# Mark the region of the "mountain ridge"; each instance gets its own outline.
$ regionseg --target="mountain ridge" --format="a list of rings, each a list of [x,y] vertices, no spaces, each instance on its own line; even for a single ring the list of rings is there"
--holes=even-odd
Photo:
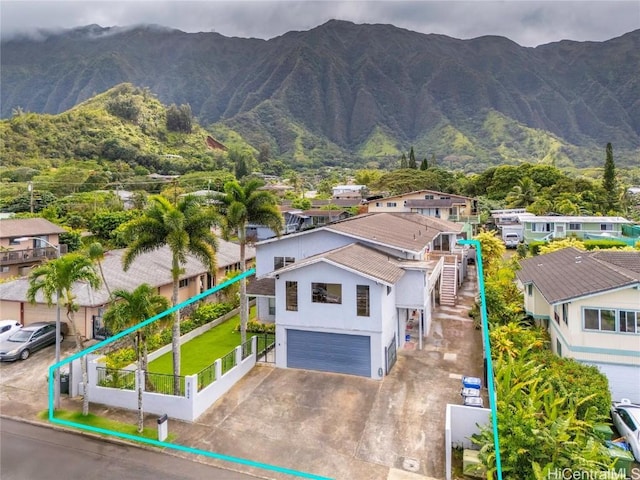
[[[497,112],[518,126],[547,132],[567,145],[563,155],[579,153],[576,164],[601,163],[603,145],[612,141],[624,162],[637,161],[640,142],[640,29],[604,42],[561,41],[534,47],[523,47],[505,37],[487,36],[462,40],[436,34],[423,34],[385,24],[359,24],[333,19],[310,30],[290,32],[268,40],[227,37],[214,32],[191,33],[155,26],[106,28],[93,26],[49,36],[46,41],[20,40],[3,41],[0,77],[3,87],[0,93],[2,118],[8,118],[15,107],[42,113],[57,113],[125,81],[150,89],[164,103],[189,104],[201,125],[221,123],[237,130],[257,148],[260,143],[269,144],[274,154],[295,159],[295,141],[326,142],[337,146],[347,155],[355,156],[378,132],[385,132],[398,151],[429,137],[447,124],[467,137],[478,137],[489,112]],[[470,153],[477,158],[495,155],[499,164],[502,158],[496,146],[478,146],[476,153],[458,149],[438,150],[424,144],[427,153],[458,156]],[[296,128],[306,131],[302,140]]]

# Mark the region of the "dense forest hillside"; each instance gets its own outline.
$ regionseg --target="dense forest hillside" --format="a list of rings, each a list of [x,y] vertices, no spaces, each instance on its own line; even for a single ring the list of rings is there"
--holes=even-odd
[[[0,104],[3,119],[21,111],[58,114],[124,81],[146,88],[165,104],[189,104],[197,121],[212,133],[233,132],[257,149],[269,150],[271,157],[306,166],[376,163],[384,167],[413,145],[419,158],[434,156],[451,167],[478,172],[491,165],[528,161],[548,163],[567,168],[601,165],[604,145],[610,141],[616,146],[616,162],[620,167],[637,164],[640,150],[640,30],[605,42],[560,42],[528,49],[500,36],[461,40],[439,35],[425,35],[387,25],[358,25],[342,21],[332,21],[306,32],[291,32],[270,40],[230,38],[214,33],[188,33],[160,27],[104,28],[94,25],[35,39],[16,38],[2,42]]]

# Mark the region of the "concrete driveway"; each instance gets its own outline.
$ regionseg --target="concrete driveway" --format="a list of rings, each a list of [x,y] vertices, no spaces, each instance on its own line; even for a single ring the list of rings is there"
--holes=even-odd
[[[169,428],[178,435],[177,443],[338,479],[407,479],[444,478],[444,430],[446,403],[460,403],[460,376],[465,375],[482,376],[482,346],[481,335],[467,315],[475,293],[473,283],[458,294],[462,304],[454,308],[441,308],[436,312],[431,336],[421,352],[414,344],[399,353],[397,362],[390,375],[379,381],[352,376],[291,369],[287,370],[264,365],[257,367],[193,425],[174,422]],[[291,478],[243,467],[233,466],[259,475],[274,478]]]
[[[259,365],[193,424],[169,420],[169,430],[176,435],[175,443],[200,449],[338,479],[423,480],[427,478],[444,478],[444,424],[446,403],[460,403],[460,375],[482,376],[482,336],[467,315],[475,294],[475,281],[468,282],[459,293],[460,305],[454,308],[440,308],[435,312],[431,332],[423,350],[417,350],[415,341],[398,353],[398,359],[389,376],[380,381],[353,376],[298,370],[277,369],[270,365]],[[36,414],[47,407],[47,368],[54,360],[54,348],[45,348],[24,362],[0,365],[0,408],[2,414],[34,420]],[[209,458],[196,457],[200,461],[266,478],[287,479],[291,476]],[[92,413],[135,424],[136,413],[91,404]],[[63,408],[80,410],[81,400],[63,398]],[[146,425],[156,429],[156,417],[148,416]],[[65,343],[65,354],[72,352],[72,346]],[[180,452],[180,456],[195,457]]]
[[[27,360],[11,362],[0,362],[0,410],[3,415],[13,415],[24,416],[30,413],[34,414],[48,408],[47,394],[48,390],[48,369],[55,361],[55,346],[51,345],[32,354]],[[61,344],[61,358],[65,358],[74,352],[75,342],[67,339]]]

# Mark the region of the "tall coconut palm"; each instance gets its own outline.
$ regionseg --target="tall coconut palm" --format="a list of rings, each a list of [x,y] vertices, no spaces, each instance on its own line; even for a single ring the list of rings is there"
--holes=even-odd
[[[124,234],[129,241],[129,246],[123,257],[123,267],[126,272],[138,255],[156,250],[163,246],[168,246],[171,252],[171,269],[173,284],[172,302],[174,306],[178,304],[178,298],[180,275],[183,271],[182,267],[187,259],[187,254],[191,254],[200,260],[213,275],[215,269],[217,240],[211,229],[219,221],[215,210],[203,207],[195,196],[187,196],[179,199],[175,205],[162,196],[157,195],[150,198],[148,207],[142,216],[132,220],[123,226]],[[172,348],[174,379],[174,392],[180,392],[180,314],[179,310],[175,313],[172,334]]]
[[[105,287],[110,298],[112,297],[112,293],[104,275],[104,272],[102,267],[102,263],[104,260],[106,252],[103,247],[101,243],[97,242],[92,242],[87,249],[87,255],[94,263],[98,265],[99,270],[102,281]]]
[[[157,294],[156,289],[148,284],[144,283],[139,286],[132,292],[125,290],[117,290],[113,292],[113,298],[116,302],[106,311],[103,317],[105,325],[113,334],[132,327],[149,318],[169,308],[170,304],[166,297]],[[137,361],[137,372],[144,372],[146,379],[148,361],[147,356],[147,337],[159,329],[161,320],[167,320],[164,318],[136,330],[135,348]],[[143,381],[138,375],[138,432],[142,433],[144,417],[143,406]]]
[[[246,260],[245,251],[248,240],[246,236],[247,223],[252,223],[267,226],[279,236],[283,226],[283,219],[277,205],[277,199],[269,192],[259,188],[264,184],[257,180],[253,179],[241,185],[236,181],[227,182],[224,187],[224,193],[213,196],[218,202],[218,208],[222,216],[222,230],[223,238],[228,239],[236,235],[240,246],[240,255],[241,271],[246,272]],[[249,311],[246,290],[246,279],[242,278],[240,285],[241,340],[244,345],[246,338],[246,329],[249,315]]]
[[[72,335],[75,337],[77,352],[83,351],[84,340],[76,328],[74,314],[78,307],[75,301],[73,290],[74,284],[82,282],[87,284],[92,288],[98,288],[100,284],[100,278],[95,270],[93,263],[89,258],[79,253],[71,253],[62,257],[51,260],[34,268],[29,275],[29,288],[27,292],[28,302],[35,303],[37,294],[41,292],[50,307],[53,303],[54,299],[59,300],[66,310],[66,314]],[[88,388],[85,388],[83,398],[83,415],[88,415],[89,401]],[[82,370],[82,379],[84,386],[88,385],[88,379],[86,362],[84,358],[81,362]]]

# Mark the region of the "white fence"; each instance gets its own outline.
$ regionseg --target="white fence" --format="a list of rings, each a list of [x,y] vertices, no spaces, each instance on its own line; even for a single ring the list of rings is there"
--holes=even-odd
[[[251,340],[251,354],[242,360],[242,347],[238,346],[235,350],[235,366],[223,375],[221,359],[215,361],[215,379],[211,384],[199,391],[197,374],[186,376],[184,382],[184,396],[165,395],[153,392],[143,392],[143,409],[145,413],[161,415],[166,414],[171,418],[193,422],[253,368],[256,363],[257,337],[253,336]],[[97,368],[104,365],[100,362],[101,357],[93,356],[89,358],[88,369],[89,398],[90,402],[137,411],[138,407],[137,396],[137,386],[141,382],[144,390],[144,372],[138,372],[135,378],[135,385],[133,390],[129,390],[99,386]]]
[[[491,413],[490,409],[465,406],[461,405],[447,404],[446,410],[445,429],[445,450],[446,472],[446,480],[452,480],[452,448],[464,448],[479,449],[473,444],[470,439],[473,434],[479,433],[479,427],[489,424],[491,420]]]

